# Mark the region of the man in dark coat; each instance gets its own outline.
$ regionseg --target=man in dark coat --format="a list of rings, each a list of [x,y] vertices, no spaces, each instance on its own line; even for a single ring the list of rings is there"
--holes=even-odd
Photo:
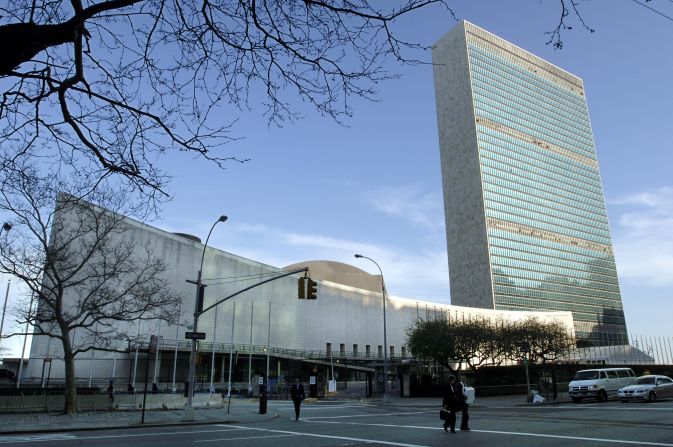
[[[445,432],[449,427],[451,433],[455,433],[456,411],[458,412],[461,402],[456,394],[455,376],[449,374],[448,383],[443,398],[442,406],[448,413],[443,425]]]
[[[456,382],[453,386],[457,398],[459,403],[458,409],[462,410],[460,430],[463,431],[470,431],[468,424],[469,419],[469,415],[468,410],[469,406],[466,401],[466,397],[464,393],[464,386],[462,382]]]
[[[291,397],[294,404],[296,419],[294,420],[299,420],[301,402],[305,399],[305,394],[303,385],[299,381],[299,379],[295,379],[295,383],[292,385],[291,392]]]

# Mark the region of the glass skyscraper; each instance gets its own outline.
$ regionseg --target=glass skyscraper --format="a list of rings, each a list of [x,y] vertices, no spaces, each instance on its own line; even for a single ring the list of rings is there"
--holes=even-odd
[[[627,334],[602,185],[583,84],[581,79],[467,22],[462,22],[438,42],[433,49],[437,111],[440,140],[452,304],[506,310],[567,310],[573,313],[576,336],[596,344],[627,344]]]

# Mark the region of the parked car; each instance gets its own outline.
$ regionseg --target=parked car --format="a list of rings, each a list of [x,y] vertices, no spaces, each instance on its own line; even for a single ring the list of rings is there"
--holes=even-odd
[[[595,398],[600,402],[606,401],[610,395],[615,395],[619,389],[629,385],[635,380],[635,373],[629,368],[596,368],[598,369],[581,370],[576,373],[573,379],[569,384],[569,394],[574,403],[578,403],[585,398]]]
[[[618,398],[623,402],[627,402],[632,400],[641,399],[653,402],[660,398],[673,397],[673,379],[662,375],[647,375],[637,378],[634,384],[625,387],[618,390]]]

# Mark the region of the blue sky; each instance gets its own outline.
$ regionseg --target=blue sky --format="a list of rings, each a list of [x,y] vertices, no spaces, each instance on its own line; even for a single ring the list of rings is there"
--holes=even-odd
[[[223,170],[176,153],[160,162],[175,177],[171,187],[172,201],[165,205],[161,219],[150,223],[166,230],[187,232],[204,237],[213,221],[224,212],[230,219],[213,232],[211,246],[280,267],[305,260],[326,259],[350,263],[375,274],[374,264],[352,258],[355,252],[374,258],[381,265],[391,295],[450,303],[441,179],[432,72],[430,65],[400,67],[391,62],[390,67],[403,75],[400,79],[378,84],[378,102],[353,99],[354,116],[343,126],[320,116],[301,102],[294,105],[306,118],[280,128],[268,126],[259,109],[243,113],[233,109],[221,118],[224,123],[240,117],[232,133],[243,138],[224,147],[221,154],[252,159],[244,164],[230,164]],[[596,0],[579,2],[586,22],[596,33],[585,32],[573,18],[573,30],[565,32],[562,51],[547,45],[545,31],[553,30],[560,12],[557,0],[477,1],[455,2],[457,15],[584,79],[608,209],[627,322],[630,334],[671,336],[670,317],[673,313],[673,148],[669,134],[673,99],[673,22],[630,0]],[[406,38],[430,45],[457,24],[450,16],[430,8],[398,24],[397,31]],[[673,18],[673,0],[654,0],[646,4]],[[4,297],[7,278],[3,276],[0,291]],[[15,354],[20,346],[18,340],[12,344]],[[418,56],[429,62],[430,52]]]

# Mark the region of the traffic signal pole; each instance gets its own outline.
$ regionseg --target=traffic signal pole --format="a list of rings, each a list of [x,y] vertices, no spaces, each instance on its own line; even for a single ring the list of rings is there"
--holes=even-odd
[[[271,278],[260,282],[245,288],[234,293],[218,301],[199,312],[200,311],[194,312],[197,318],[204,313],[212,309],[218,305],[234,297],[259,286],[288,276],[304,272],[304,273],[308,273],[308,266],[300,269],[291,271]]]
[[[247,291],[267,283],[292,275],[302,273],[308,274],[308,266],[300,269],[295,270],[278,275],[245,288],[217,301],[213,304],[205,308],[202,308],[203,304],[201,300],[201,291],[204,286],[202,283],[202,270],[200,269],[197,276],[196,285],[194,320],[192,331],[196,333],[198,329],[198,320],[201,315],[226,301]],[[193,409],[193,400],[196,359],[196,339],[192,338],[190,361],[189,369],[187,402],[185,408],[184,421],[193,421],[194,416]],[[313,292],[314,294],[312,299],[315,299],[315,292],[317,283],[313,282]],[[187,282],[195,282],[189,280]],[[308,277],[307,280],[311,281]]]

